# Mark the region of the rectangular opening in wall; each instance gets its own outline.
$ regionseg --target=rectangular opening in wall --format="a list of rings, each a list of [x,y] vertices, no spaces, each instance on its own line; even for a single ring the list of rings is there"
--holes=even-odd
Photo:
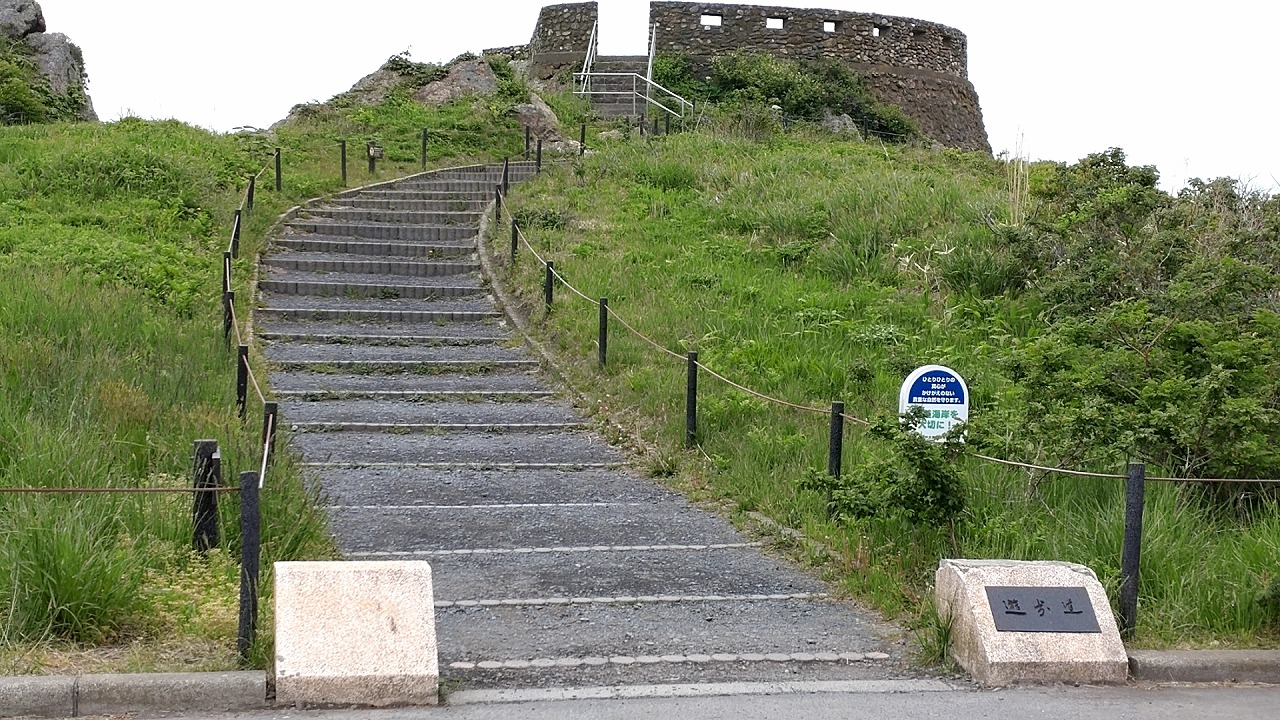
[[[886,26],[878,25],[874,25],[870,34],[874,37],[883,37],[887,35],[889,28]]]
[[[766,29],[779,30],[784,29],[785,23],[785,18],[778,18],[770,17],[766,19]]]
[[[921,27],[913,27],[911,31],[911,38],[914,40],[919,40],[923,39],[926,33],[925,29]]]
[[[722,16],[720,15],[702,14],[700,23],[704,27],[720,27],[722,23]]]
[[[827,33],[835,33],[839,31],[839,21],[824,21],[823,26],[823,31]]]

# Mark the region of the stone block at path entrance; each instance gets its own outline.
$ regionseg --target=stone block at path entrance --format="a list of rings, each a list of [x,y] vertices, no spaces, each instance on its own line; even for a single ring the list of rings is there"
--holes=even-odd
[[[936,603],[940,617],[951,620],[951,656],[980,683],[999,686],[1017,683],[1122,683],[1128,679],[1128,660],[1107,596],[1092,570],[1082,565],[1060,562],[943,559],[936,573]]]
[[[277,702],[284,704],[396,706],[437,704],[439,673],[431,569],[427,562],[281,562],[275,564],[275,670]]]

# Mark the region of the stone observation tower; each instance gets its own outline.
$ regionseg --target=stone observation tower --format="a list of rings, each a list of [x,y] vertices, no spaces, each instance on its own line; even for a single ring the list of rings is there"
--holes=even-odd
[[[976,91],[967,76],[967,38],[961,31],[935,23],[908,18],[847,11],[683,2],[651,2],[650,19],[655,54],[680,53],[689,57],[700,70],[705,70],[713,57],[736,51],[769,53],[777,56],[805,60],[828,58],[842,60],[864,79],[877,99],[898,106],[917,122],[926,136],[947,146],[990,152]],[[598,19],[597,2],[544,6],[528,47],[513,49],[528,57],[531,76],[546,81],[581,69]],[[623,60],[600,57],[599,61],[616,62]]]

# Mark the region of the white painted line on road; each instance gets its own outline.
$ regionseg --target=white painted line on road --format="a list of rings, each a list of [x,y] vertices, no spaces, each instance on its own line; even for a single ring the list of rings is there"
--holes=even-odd
[[[688,663],[701,664],[713,662],[832,663],[848,663],[870,661],[881,661],[891,659],[891,655],[881,652],[857,653],[853,652],[793,653],[778,653],[760,654],[715,653],[711,654],[678,654],[631,656],[613,656],[606,658],[539,658],[531,660],[513,660],[457,661],[449,663],[448,668],[460,670],[473,670],[520,669],[528,667],[573,667],[585,665],[601,665],[600,660],[605,659],[608,664],[623,666],[639,664],[681,664]]]
[[[611,552],[652,552],[675,551],[695,551],[752,548],[763,547],[762,542],[700,545],[647,545],[625,546],[568,546],[525,548],[497,548],[438,550],[358,552],[345,553],[347,558],[391,557],[422,557],[486,555],[572,553]],[[767,594],[754,597],[767,600]]]
[[[651,685],[599,686],[595,687],[460,691],[448,694],[446,705],[463,705],[497,703],[514,703],[543,701],[713,697],[718,696],[838,693],[867,694],[949,692],[963,689],[937,680],[855,680],[847,681],[753,682]]]
[[[436,601],[434,606],[439,609],[502,605],[503,606],[531,607],[594,604],[643,604],[666,603],[731,602],[740,602],[770,600],[818,600],[831,598],[828,593],[792,593],[788,594],[756,595],[693,595],[633,596],[570,598],[560,597],[523,599]]]

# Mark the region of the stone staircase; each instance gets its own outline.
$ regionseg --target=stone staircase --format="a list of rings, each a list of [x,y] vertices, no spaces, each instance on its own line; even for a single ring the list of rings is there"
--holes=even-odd
[[[625,92],[627,95],[591,95],[593,110],[602,117],[629,117],[634,120],[648,116],[647,104],[642,97],[636,98],[632,93],[634,88],[643,96],[645,88],[631,77],[593,77],[592,82],[592,90],[598,92]],[[643,77],[647,74],[648,56],[597,56],[592,66],[592,73],[633,73]]]
[[[627,469],[628,457],[592,431],[548,379],[496,306],[478,263],[477,234],[501,168],[473,167],[424,174],[311,208],[291,222],[264,258],[255,330],[272,365],[269,378],[282,410],[290,447],[324,495],[333,533],[347,559],[425,559],[433,567],[442,683],[448,688],[528,688],[742,681],[867,680],[912,675],[893,628],[830,594],[830,588],[716,517]],[[534,167],[519,162],[510,166],[513,183],[534,177]]]

